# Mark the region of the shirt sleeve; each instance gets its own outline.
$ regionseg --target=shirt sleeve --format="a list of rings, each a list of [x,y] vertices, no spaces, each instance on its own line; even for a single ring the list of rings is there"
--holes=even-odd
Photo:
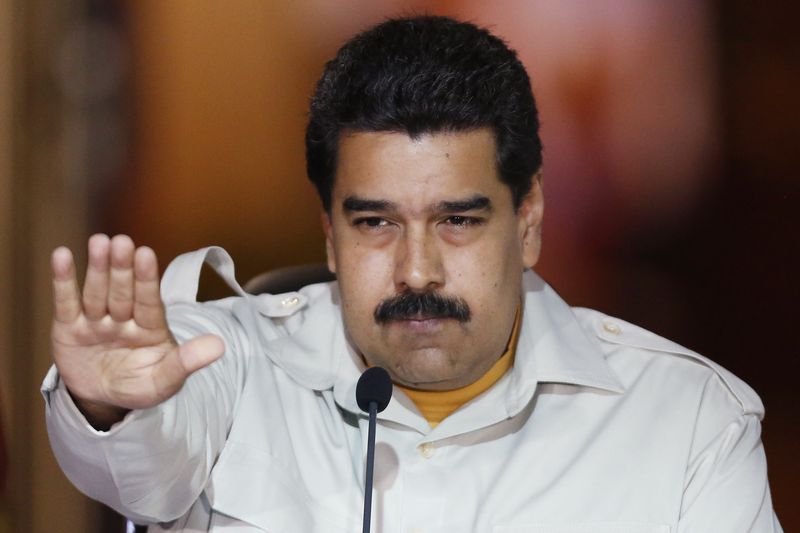
[[[783,531],[773,510],[767,475],[766,457],[761,440],[761,419],[763,415],[759,401],[753,403],[758,408],[750,409],[748,403],[738,403],[719,377],[714,375],[707,384],[698,413],[692,452],[686,473],[678,533],[706,533],[712,531],[731,533],[773,533]]]
[[[179,343],[201,334],[212,333],[222,337],[226,351],[219,360],[191,375],[177,394],[156,407],[133,411],[107,431],[98,431],[91,426],[76,407],[55,369],[51,368],[41,388],[46,402],[46,422],[51,445],[59,465],[74,485],[85,494],[108,505],[127,517],[140,522],[165,522],[182,516],[198,497],[206,484],[212,468],[224,444],[234,416],[245,378],[251,347],[245,330],[228,308],[211,304],[179,304],[168,308],[168,324]]]

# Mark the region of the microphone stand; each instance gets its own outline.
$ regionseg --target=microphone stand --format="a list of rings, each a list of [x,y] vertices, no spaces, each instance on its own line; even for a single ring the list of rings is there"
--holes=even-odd
[[[368,432],[367,453],[365,481],[365,495],[362,533],[370,533],[373,479],[374,469],[374,459],[376,432],[377,402],[371,401],[369,404],[369,425]]]
[[[387,371],[379,367],[372,367],[363,372],[356,385],[356,401],[360,409],[369,414],[368,438],[367,443],[367,457],[365,479],[364,512],[363,519],[363,533],[370,533],[374,461],[377,418],[377,413],[384,410],[390,402],[392,394],[392,381]]]

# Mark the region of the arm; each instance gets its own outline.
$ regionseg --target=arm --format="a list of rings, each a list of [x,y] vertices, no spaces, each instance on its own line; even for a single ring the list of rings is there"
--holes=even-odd
[[[150,249],[134,249],[130,238],[95,236],[89,242],[89,266],[82,294],[77,288],[71,256],[64,248],[56,251],[53,258],[55,309],[53,332],[53,353],[58,372],[51,371],[45,384],[48,411],[47,422],[53,449],[63,469],[80,490],[130,516],[151,521],[169,520],[184,513],[200,493],[229,427],[246,362],[241,333],[235,320],[219,308],[183,305],[170,312],[172,332],[168,329],[159,294],[155,257]],[[223,340],[228,356],[197,374],[192,373],[216,360],[223,350]]]
[[[782,532],[781,527],[773,510],[767,476],[766,460],[761,438],[761,420],[763,413],[759,400],[751,390],[753,401],[736,402],[726,387],[716,375],[707,382],[697,419],[693,447],[687,470],[678,533],[697,533],[713,531],[760,533]]]

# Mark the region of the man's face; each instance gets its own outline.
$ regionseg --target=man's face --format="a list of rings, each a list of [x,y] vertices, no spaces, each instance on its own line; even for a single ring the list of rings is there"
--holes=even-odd
[[[338,161],[330,214],[323,214],[329,266],[337,275],[340,287],[344,324],[352,342],[370,365],[384,367],[397,383],[421,389],[444,390],[464,386],[479,379],[506,350],[520,298],[522,270],[536,264],[540,246],[539,233],[543,204],[538,175],[531,192],[515,212],[510,189],[500,181],[496,166],[495,140],[490,129],[466,132],[426,134],[414,141],[404,133],[377,132],[344,134],[339,143]]]

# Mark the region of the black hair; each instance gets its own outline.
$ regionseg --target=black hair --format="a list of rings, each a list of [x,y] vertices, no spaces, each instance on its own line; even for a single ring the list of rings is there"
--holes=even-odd
[[[436,16],[420,16],[408,18],[390,19],[351,38],[327,64],[311,101],[309,123],[306,132],[306,159],[308,176],[318,190],[324,209],[330,212],[332,187],[336,172],[338,141],[343,132],[362,131],[383,131],[404,132],[414,138],[426,133],[467,131],[487,127],[494,131],[499,178],[511,189],[515,209],[531,188],[533,175],[540,168],[542,160],[537,111],[528,76],[516,53],[499,38],[473,24]]]

